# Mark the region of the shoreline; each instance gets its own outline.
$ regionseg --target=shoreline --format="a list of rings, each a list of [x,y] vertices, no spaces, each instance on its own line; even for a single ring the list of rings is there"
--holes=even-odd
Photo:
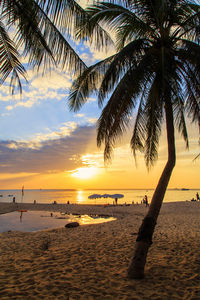
[[[0,203],[0,213],[10,210],[14,210],[14,205],[31,210],[65,211],[84,214],[90,212],[111,214],[117,217],[115,221],[104,223],[80,226],[76,228],[57,228],[46,231],[30,232],[20,232],[15,231],[0,233],[0,240],[1,244],[0,251],[0,279],[1,283],[0,292],[0,299],[64,299],[76,300],[78,299],[111,300],[115,299],[119,300],[132,299],[142,300],[157,299],[167,300],[172,299],[198,299],[200,292],[200,267],[199,256],[200,234],[200,202],[173,202],[169,203],[163,203],[153,238],[153,243],[149,251],[144,279],[140,281],[128,279],[126,274],[129,262],[133,254],[134,246],[138,230],[147,209],[141,205],[106,207],[100,205],[62,204],[26,204]]]
[[[92,205],[84,204],[62,204],[42,203],[38,203],[34,204],[30,203],[13,203],[1,202],[0,205],[0,214],[5,213],[7,213],[21,209],[29,210],[34,211],[43,211],[62,212],[78,214],[91,214],[102,215],[102,214],[110,216],[121,217],[121,218],[132,213],[133,209],[137,211],[138,210],[140,211],[142,207],[145,212],[146,210],[145,206],[139,205],[106,205],[96,204]]]
[[[0,202],[0,214],[14,211],[19,209],[40,210],[53,211],[70,212],[74,213],[73,212],[77,213],[77,211],[82,210],[80,211],[86,212],[91,210],[98,211],[102,209],[106,210],[109,213],[127,213],[131,213],[132,209],[133,208],[137,210],[143,208],[147,211],[147,209],[144,204],[119,204],[115,205],[111,204],[81,204],[73,203],[69,204],[63,203],[45,203],[15,202],[17,203],[9,202]],[[193,201],[185,200],[187,201],[183,201],[163,202],[162,205],[161,209],[166,206],[170,206],[177,205],[181,206],[189,203]],[[193,205],[195,205],[195,203],[200,203],[199,201],[195,201],[194,200]]]

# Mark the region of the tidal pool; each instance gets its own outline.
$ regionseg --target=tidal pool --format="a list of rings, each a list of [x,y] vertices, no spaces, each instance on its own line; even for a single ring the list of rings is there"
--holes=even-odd
[[[84,215],[68,215],[60,212],[40,211],[17,211],[4,214],[0,214],[0,232],[13,231],[17,231],[32,232],[42,230],[46,230],[54,228],[64,227],[68,223],[73,222],[77,222],[81,225],[90,224],[96,224],[116,220],[112,217],[104,217]]]

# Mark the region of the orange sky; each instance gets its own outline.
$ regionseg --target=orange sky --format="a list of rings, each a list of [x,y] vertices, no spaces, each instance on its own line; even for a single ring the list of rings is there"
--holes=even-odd
[[[153,168],[148,172],[144,162],[143,155],[139,153],[137,159],[137,168],[135,162],[130,150],[129,144],[122,145],[116,148],[114,152],[114,157],[111,164],[106,168],[104,167],[102,151],[97,149],[95,143],[95,135],[92,135],[92,139],[88,143],[87,147],[83,149],[83,153],[79,155],[78,161],[76,163],[76,168],[69,168],[63,159],[63,164],[66,164],[66,171],[64,165],[61,171],[52,169],[47,172],[46,170],[38,172],[27,172],[5,173],[0,175],[0,180],[2,189],[19,188],[24,185],[26,189],[39,188],[45,189],[52,188],[80,189],[101,188],[105,189],[114,188],[155,188],[157,182],[166,162],[166,146],[164,136],[161,139],[161,143],[159,153],[159,159]],[[200,166],[200,160],[192,161],[199,150],[198,140],[196,136],[192,137],[190,143],[190,151],[186,150],[183,141],[178,138],[176,142],[177,152],[177,162],[169,184],[169,188],[200,188],[199,176]],[[76,157],[72,157],[67,160],[76,160]],[[56,163],[56,155],[55,160]]]

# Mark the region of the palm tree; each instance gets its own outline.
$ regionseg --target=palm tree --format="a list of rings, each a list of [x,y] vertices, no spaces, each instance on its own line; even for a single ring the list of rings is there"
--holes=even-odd
[[[105,59],[87,68],[73,83],[69,99],[69,107],[76,112],[87,100],[92,93],[97,93],[99,107],[107,100],[97,124],[97,145],[105,144],[104,157],[106,161],[111,159],[111,155],[117,138],[121,136],[130,124],[130,116],[136,113],[132,136],[130,144],[135,157],[137,150],[144,152],[145,161],[148,169],[152,166],[158,157],[159,139],[163,123],[166,124],[168,152],[168,159],[153,195],[149,209],[138,232],[134,255],[128,270],[128,277],[133,278],[143,278],[147,254],[152,241],[152,237],[163,200],[176,161],[175,140],[174,132],[176,127],[183,137],[188,148],[188,137],[185,119],[186,115],[194,122],[200,123],[200,7],[197,1],[181,0],[118,0],[114,1],[99,2],[85,10],[90,17],[89,21],[85,22],[81,18],[77,33],[78,37],[90,39],[92,35],[97,35],[94,25],[98,23],[115,34],[116,54]],[[104,42],[100,37],[97,45],[102,46]]]
[[[28,57],[28,64],[37,69],[42,67],[43,71],[52,66],[56,66],[60,65],[64,70],[70,70],[72,73],[79,74],[87,67],[70,45],[70,37],[73,36],[73,28],[79,18],[86,19],[87,17],[86,13],[76,1],[72,0],[0,0],[0,85],[4,83],[7,78],[10,78],[10,86],[13,93],[17,87],[22,92],[21,79],[26,77],[26,71],[21,58]],[[108,39],[107,34],[101,27],[96,24],[96,29],[99,34],[104,40]]]

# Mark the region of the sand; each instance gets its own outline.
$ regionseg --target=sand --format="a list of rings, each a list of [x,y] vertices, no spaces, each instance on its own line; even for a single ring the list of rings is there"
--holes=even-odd
[[[148,256],[144,280],[131,280],[127,278],[127,268],[132,255],[138,229],[147,209],[141,205],[110,207],[81,205],[13,204],[0,203],[0,212],[6,212],[21,208],[32,210],[45,210],[70,212],[83,214],[88,213],[106,214],[117,217],[116,221],[94,225],[86,225],[75,228],[60,228],[47,231],[30,232],[5,232],[0,235],[0,299],[61,299],[65,300],[86,299],[90,300],[95,299],[103,300],[116,299],[158,299],[162,300],[169,299],[200,299],[200,258],[199,254],[200,242],[200,203],[195,202],[163,203],[152,243]]]

